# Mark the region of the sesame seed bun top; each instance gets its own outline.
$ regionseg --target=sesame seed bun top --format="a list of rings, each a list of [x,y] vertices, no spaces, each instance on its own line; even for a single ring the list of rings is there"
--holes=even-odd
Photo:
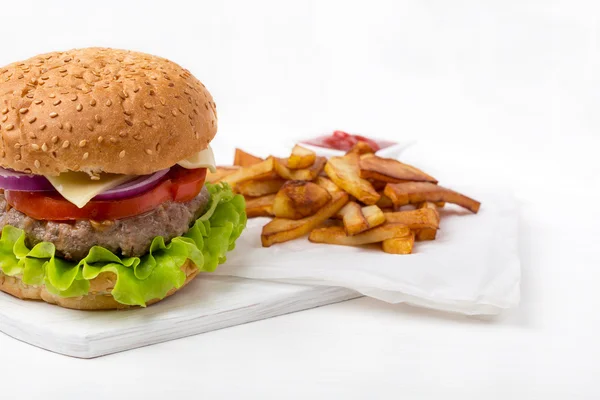
[[[205,149],[216,133],[217,125],[216,105],[207,89],[188,71],[166,59],[138,52],[101,48],[88,48],[44,54],[0,68],[0,166],[34,174],[55,175],[68,171],[103,172],[136,175],[146,174],[169,167],[201,150]]]

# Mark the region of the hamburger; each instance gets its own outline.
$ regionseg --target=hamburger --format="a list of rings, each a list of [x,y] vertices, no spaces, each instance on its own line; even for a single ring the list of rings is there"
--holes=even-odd
[[[246,223],[244,198],[233,194],[229,186],[205,184],[207,169],[214,171],[215,163],[210,144],[217,131],[216,105],[206,87],[187,70],[166,59],[138,52],[101,48],[88,48],[44,54],[0,68],[0,290],[22,299],[40,300],[68,308],[88,310],[147,306],[173,294],[201,272],[214,270],[233,248]]]

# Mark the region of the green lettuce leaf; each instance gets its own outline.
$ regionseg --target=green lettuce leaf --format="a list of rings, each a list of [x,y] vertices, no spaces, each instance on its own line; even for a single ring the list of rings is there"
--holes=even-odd
[[[85,258],[78,262],[72,262],[55,256],[55,246],[48,242],[39,243],[30,250],[25,244],[25,234],[23,230],[7,225],[3,228],[0,240],[0,270],[5,274],[11,276],[20,275],[23,282],[30,285],[45,285],[49,292],[64,297],[75,297],[88,294],[90,286],[89,282],[103,272],[113,272],[116,276],[116,283],[111,295],[121,304],[144,306],[150,299],[163,299],[172,288],[179,288],[185,283],[186,275],[180,268],[189,258],[200,271],[214,271],[218,265],[226,260],[225,253],[235,248],[235,242],[246,226],[246,218],[244,198],[239,195],[235,195],[227,184],[214,185],[206,184],[211,197],[206,211],[192,226],[184,236],[174,238],[168,243],[160,236],[154,238],[147,254],[141,257],[121,257],[100,246],[93,246]]]

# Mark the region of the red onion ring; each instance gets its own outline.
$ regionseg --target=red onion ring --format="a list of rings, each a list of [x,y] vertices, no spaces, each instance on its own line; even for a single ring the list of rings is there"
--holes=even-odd
[[[140,176],[134,179],[124,183],[101,194],[92,198],[95,200],[116,200],[135,196],[143,193],[151,189],[160,183],[163,177],[171,170],[168,168],[163,170],[158,171],[153,174],[149,175]]]
[[[54,188],[44,176],[28,174],[16,171],[0,168],[0,188],[5,190],[24,191],[54,191]]]

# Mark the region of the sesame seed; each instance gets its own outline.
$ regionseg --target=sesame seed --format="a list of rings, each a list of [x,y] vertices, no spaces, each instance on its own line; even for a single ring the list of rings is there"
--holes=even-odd
[[[98,143],[102,143],[104,139],[102,136],[99,136],[97,139]]]
[[[204,108],[205,106],[206,110],[209,110],[208,104],[206,103],[204,103]]]
[[[59,105],[61,102],[60,98],[59,100],[54,101],[53,104],[55,106]]]
[[[166,116],[165,115],[161,113],[157,113],[158,116],[162,119],[164,119]]]
[[[40,99],[36,100],[35,99],[34,104],[38,105],[44,102],[42,101],[44,100],[38,100]]]
[[[8,131],[12,131],[10,130],[14,129],[14,125],[12,124],[8,124],[9,125],[6,125],[5,129]]]
[[[34,143],[32,145],[31,143],[31,148],[36,151],[40,149],[39,145],[38,145]]]
[[[92,99],[90,102],[90,106],[95,106],[97,103],[95,99]]]
[[[133,126],[133,122],[131,120],[125,119],[125,123],[129,126]]]
[[[53,94],[49,94],[50,99],[51,98],[55,98],[56,96],[56,95],[52,93]]]
[[[85,147],[87,143],[87,140],[81,140],[79,143],[79,147]]]
[[[138,141],[142,139],[142,136],[139,134],[137,134],[133,136],[135,140],[139,140]]]
[[[94,117],[96,122],[99,124],[101,123],[102,119],[100,115],[95,115],[95,117]]]
[[[4,108],[3,107],[2,112],[3,115],[8,113],[9,112],[8,108]]]
[[[8,119],[8,115],[6,115],[2,117],[1,122],[6,122]]]
[[[144,120],[144,122],[148,127],[152,127],[153,124],[148,120]]]
[[[71,102],[72,101],[76,101],[78,98],[77,94],[74,94],[74,95],[70,97]]]
[[[123,111],[124,115],[131,116],[131,112],[127,110],[125,110]]]
[[[172,109],[171,112],[173,116],[177,116],[177,111],[176,109]]]
[[[76,106],[76,110],[79,111],[81,111],[83,108],[82,104],[80,103]]]
[[[144,104],[144,108],[148,109],[152,109],[155,107],[152,104],[146,103]]]
[[[70,143],[67,139],[66,141],[63,142],[62,147],[63,148],[65,149],[69,147]]]
[[[46,152],[48,149],[48,147],[46,143],[44,142],[41,148],[42,148],[42,151]]]
[[[21,159],[21,155],[17,154],[19,155],[15,155],[14,159],[16,160],[14,161],[20,161]]]
[[[54,118],[58,116],[58,113],[54,112],[52,112],[49,114],[50,118]]]
[[[115,138],[115,137],[111,137],[110,136],[109,141],[114,144],[115,143],[117,143],[118,139]]]
[[[22,108],[18,111],[20,112],[18,113],[25,114],[30,110],[27,108]]]
[[[108,99],[105,104],[106,104],[107,107],[110,107],[112,105],[112,101],[109,99]]]
[[[146,154],[151,155],[152,155],[153,152],[151,151],[153,150],[147,149],[145,150]]]
[[[18,142],[16,143],[15,143],[14,147],[15,149],[19,149],[21,146],[22,145]],[[39,150],[39,145],[38,148]],[[32,146],[33,148],[33,145]]]
[[[85,152],[82,157],[83,160],[85,160],[89,157],[89,153],[87,152]]]
[[[31,123],[35,122],[37,118],[34,116],[32,118],[31,116],[28,120],[29,123]]]
[[[41,124],[43,125],[40,125],[39,129],[43,131],[46,127],[48,125],[44,124]]]
[[[34,164],[36,168],[40,168],[41,166],[41,164],[39,160],[35,160],[34,163]]]
[[[68,131],[71,132],[73,128],[72,124],[70,122],[66,122],[65,125]]]
[[[51,140],[53,144],[56,144],[57,143],[59,139],[58,136],[53,136]]]
[[[88,130],[92,131],[94,130],[94,126],[90,123],[86,123],[88,124],[86,125],[88,129]]]
[[[119,131],[119,136],[121,137],[125,137],[127,136],[127,132],[125,131],[121,131],[120,133]]]
[[[184,110],[180,107],[178,109],[181,113],[185,115],[185,114]]]
[[[156,151],[159,152],[160,152],[160,149],[161,147],[159,143],[157,143],[155,147]]]
[[[122,158],[126,157],[125,156],[125,152],[126,154],[125,150],[123,150],[119,153],[119,157]]]
[[[163,104],[163,106],[166,105],[166,100],[164,98],[160,98],[159,100],[162,106]]]
[[[59,129],[63,130],[61,129],[63,129],[63,125],[62,122],[59,122],[58,125]]]

